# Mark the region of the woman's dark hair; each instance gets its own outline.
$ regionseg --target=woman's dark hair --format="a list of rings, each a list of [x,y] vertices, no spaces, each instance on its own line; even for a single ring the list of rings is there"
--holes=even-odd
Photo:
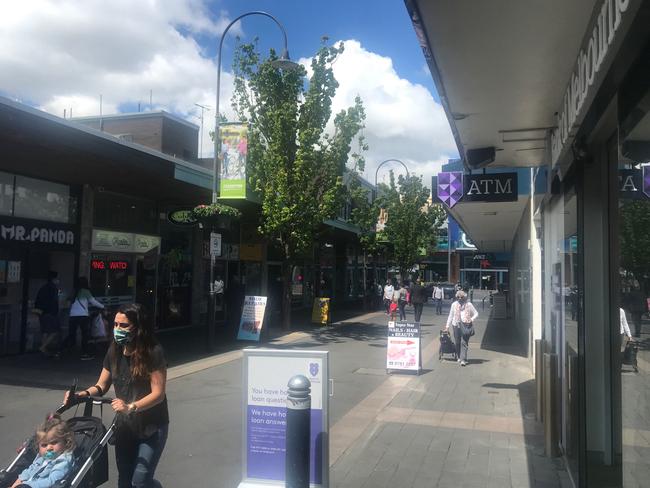
[[[131,357],[131,372],[134,377],[146,377],[152,372],[151,356],[151,352],[158,343],[154,335],[153,326],[145,309],[141,304],[133,303],[134,304],[122,305],[116,313],[125,315],[132,326],[132,331],[133,339],[129,344],[133,349]],[[118,358],[123,355],[125,346],[120,346],[114,340],[111,344],[111,356],[114,360],[113,369],[115,371]]]

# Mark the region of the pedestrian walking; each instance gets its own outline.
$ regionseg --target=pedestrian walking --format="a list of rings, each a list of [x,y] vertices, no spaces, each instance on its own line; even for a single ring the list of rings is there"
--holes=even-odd
[[[383,290],[384,304],[386,310],[386,314],[389,315],[390,313],[390,306],[393,298],[394,288],[389,280],[387,280]]]
[[[165,392],[167,368],[163,350],[155,338],[152,325],[139,304],[129,304],[121,307],[114,317],[114,339],[104,359],[103,366],[97,384],[77,394],[81,397],[93,395],[103,395],[113,383],[116,398],[112,403],[113,410],[119,414],[115,440],[115,451],[118,474],[118,488],[143,487],[149,488],[161,485],[153,477],[167,439],[169,419],[167,401]],[[68,392],[63,402],[67,404]]]
[[[105,305],[95,299],[89,289],[88,279],[82,276],[77,279],[73,296],[73,301],[70,308],[70,314],[68,328],[68,335],[65,342],[65,346],[69,348],[74,348],[76,344],[77,330],[81,329],[81,345],[82,349],[81,360],[88,360],[94,359],[94,353],[91,349],[90,342],[90,306],[103,310]]]
[[[464,291],[460,290],[455,293],[456,300],[452,303],[446,325],[445,330],[448,330],[451,325],[454,333],[454,339],[458,361],[464,367],[467,363],[468,347],[469,339],[475,333],[473,323],[478,317],[478,313],[472,303],[467,300],[467,296]]]
[[[398,304],[400,321],[406,321],[406,315],[405,308],[408,303],[409,295],[409,291],[405,283],[403,281],[399,286],[398,290],[395,290],[399,293],[398,298]]]
[[[442,314],[442,305],[444,297],[444,289],[439,285],[441,284],[437,282],[433,290],[432,297],[434,301],[437,316]]]
[[[414,318],[415,322],[420,322],[424,304],[427,300],[427,295],[426,290],[423,285],[421,279],[418,279],[416,283],[412,285],[411,290],[411,302],[414,308]]]
[[[60,332],[61,326],[59,318],[59,286],[58,273],[55,271],[49,271],[47,281],[38,291],[34,306],[33,312],[39,315],[39,322],[41,334],[41,343],[40,350],[45,356],[58,358],[60,346]]]

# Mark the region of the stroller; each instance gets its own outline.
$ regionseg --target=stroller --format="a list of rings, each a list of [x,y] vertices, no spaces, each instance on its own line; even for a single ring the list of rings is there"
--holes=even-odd
[[[455,361],[457,359],[455,346],[451,339],[449,331],[441,330],[440,333],[440,341],[439,356],[439,360],[442,360],[444,354],[452,354]]]
[[[626,345],[624,351],[622,355],[622,364],[624,365],[631,366],[635,373],[638,373],[638,363],[637,359],[638,349],[638,343],[635,341],[629,340]]]
[[[79,405],[84,404],[83,416],[75,416],[67,420],[74,434],[75,446],[73,455],[75,462],[73,470],[66,477],[55,484],[56,488],[91,488],[99,486],[108,481],[108,454],[107,445],[112,436],[115,429],[116,416],[107,430],[99,417],[93,416],[93,405],[111,404],[112,398],[91,396],[80,398],[74,397],[74,386],[70,391],[71,401],[62,405],[56,410],[56,414],[61,414]],[[26,440],[14,461],[7,468],[0,470],[0,488],[11,486],[21,472],[31,464],[37,455],[34,439],[31,437]]]

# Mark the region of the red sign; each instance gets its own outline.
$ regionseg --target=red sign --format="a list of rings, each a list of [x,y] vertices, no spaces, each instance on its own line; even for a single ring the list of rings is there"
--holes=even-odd
[[[114,270],[127,270],[128,268],[128,262],[124,261],[113,261],[109,262],[109,269]]]
[[[101,270],[105,269],[105,262],[101,260],[91,260],[91,268],[94,270]]]
[[[129,266],[129,261],[111,261],[107,262],[102,260],[93,259],[91,262],[91,268],[94,270],[103,270],[107,269],[114,270],[127,270]]]

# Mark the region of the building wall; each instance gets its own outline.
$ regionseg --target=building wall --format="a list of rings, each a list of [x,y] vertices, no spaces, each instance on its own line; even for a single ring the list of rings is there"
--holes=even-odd
[[[193,160],[197,158],[198,138],[198,131],[194,128],[190,127],[168,118],[163,118],[162,123],[162,147],[161,151],[166,154],[185,160]]]
[[[106,118],[101,120],[101,128],[99,119],[80,119],[74,121],[116,136],[121,135],[129,142],[137,143],[155,150],[163,152],[163,117],[161,113],[156,116],[138,117],[119,119]]]
[[[532,308],[530,284],[531,278],[531,258],[530,247],[531,237],[530,200],[522,215],[512,246],[512,257],[510,273],[510,297],[517,334],[522,344],[526,345],[527,355],[531,355],[533,350],[532,321]]]

